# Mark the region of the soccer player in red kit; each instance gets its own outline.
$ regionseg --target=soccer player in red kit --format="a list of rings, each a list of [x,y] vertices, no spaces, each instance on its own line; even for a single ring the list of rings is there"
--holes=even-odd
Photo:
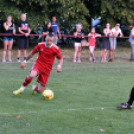
[[[26,66],[26,61],[28,60],[32,57],[33,57],[34,54],[38,52],[39,54],[37,59],[31,70],[30,74],[28,75],[20,88],[20,89],[13,91],[13,94],[16,95],[23,93],[24,90],[27,85],[31,82],[34,77],[38,76],[37,82],[40,84],[36,87],[35,85],[32,89],[33,89],[33,93],[37,92],[38,93],[42,93],[47,83],[50,73],[52,69],[53,64],[56,56],[58,60],[57,71],[57,72],[61,72],[62,70],[61,68],[63,61],[62,55],[59,48],[54,43],[53,45],[53,40],[54,36],[51,34],[50,34],[46,36],[46,42],[39,43],[38,45],[34,47],[34,48],[27,57],[25,62],[24,60],[20,66],[23,70]]]

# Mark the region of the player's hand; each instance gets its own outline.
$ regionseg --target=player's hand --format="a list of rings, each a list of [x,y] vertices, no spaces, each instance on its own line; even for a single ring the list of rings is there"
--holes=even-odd
[[[28,37],[29,35],[29,33],[25,33],[25,36]]]
[[[22,62],[20,67],[21,69],[25,69],[26,67],[26,63],[24,62]]]
[[[62,70],[61,65],[57,65],[57,72],[61,72]]]

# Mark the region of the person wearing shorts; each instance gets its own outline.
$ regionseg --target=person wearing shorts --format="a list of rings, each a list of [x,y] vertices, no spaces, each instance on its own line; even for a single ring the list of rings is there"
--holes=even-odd
[[[101,34],[99,34],[95,32],[95,28],[92,28],[91,31],[92,32],[88,34],[89,40],[89,54],[90,52],[89,57],[89,62],[95,62],[95,58],[94,51],[95,47],[96,37],[101,37]]]
[[[75,41],[74,45],[75,49],[73,62],[76,63],[76,58],[78,54],[78,63],[81,63],[81,41],[83,40],[84,36],[83,32],[82,31],[82,26],[79,22],[77,25],[76,23],[76,29],[74,33]]]
[[[29,46],[29,36],[30,32],[31,32],[29,23],[26,21],[26,15],[24,12],[21,16],[21,19],[18,23],[18,30],[20,34],[21,34],[23,35],[18,37],[18,43],[17,41],[18,46],[17,61],[20,62],[22,62],[20,60],[21,50],[23,50],[24,58],[25,61],[27,54],[27,49]]]
[[[108,23],[107,22],[106,27],[103,31],[105,37],[102,38],[102,46],[103,50],[101,63],[102,62],[107,62],[106,58],[107,60],[107,51],[110,50],[110,42],[109,37],[111,33],[110,24]]]
[[[24,90],[27,85],[31,82],[34,77],[38,76],[37,82],[40,84],[38,86],[34,86],[32,87],[33,91],[33,94],[38,93],[42,93],[46,85],[49,78],[52,67],[54,63],[55,57],[58,59],[57,72],[61,72],[62,71],[61,68],[63,61],[62,55],[60,50],[58,46],[53,43],[54,36],[52,34],[48,34],[46,37],[46,42],[42,42],[35,46],[31,53],[27,56],[26,61],[22,62],[21,67],[23,70],[26,66],[26,62],[28,60],[32,57],[33,57],[34,54],[39,53],[38,57],[36,61],[31,70],[30,74],[28,75],[20,88],[20,89],[13,91],[13,94],[16,95],[23,93]]]
[[[59,39],[61,39],[61,35],[58,23],[56,21],[56,16],[54,16],[53,15],[51,24],[52,30],[53,31],[55,35],[54,38],[53,43],[57,45],[58,39],[57,34],[58,32]]]
[[[113,29],[111,31],[111,36],[113,36],[109,38],[110,42],[110,57],[108,61],[111,62],[112,62],[114,58],[113,57],[113,53],[116,48],[117,44],[117,38],[118,36],[121,37],[123,36],[123,34],[120,28],[120,24],[117,23]]]
[[[12,62],[11,58],[11,54],[13,42],[13,36],[4,36],[3,39],[3,43],[4,47],[2,57],[2,62],[5,63],[6,61],[6,52],[8,48],[8,61],[6,62]],[[12,16],[9,15],[7,18],[7,20],[8,21],[4,22],[3,26],[5,30],[5,34],[15,34],[15,26],[12,22]]]

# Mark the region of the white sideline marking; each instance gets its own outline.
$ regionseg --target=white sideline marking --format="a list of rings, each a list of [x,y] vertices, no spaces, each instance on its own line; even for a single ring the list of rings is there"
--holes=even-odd
[[[29,114],[42,113],[54,112],[55,111],[59,112],[68,111],[72,111],[85,110],[91,110],[98,109],[102,110],[102,108],[105,108],[103,110],[113,108],[115,109],[115,107],[95,107],[93,108],[81,108],[71,109],[73,108],[69,109],[59,109],[47,110],[33,111],[23,111],[15,113],[0,113],[0,115],[18,115]]]

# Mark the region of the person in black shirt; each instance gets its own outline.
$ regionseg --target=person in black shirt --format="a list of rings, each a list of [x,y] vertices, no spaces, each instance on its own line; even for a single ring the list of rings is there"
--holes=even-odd
[[[81,61],[80,57],[81,59],[81,42],[84,37],[84,35],[81,29],[82,29],[82,25],[80,23],[76,25],[76,31],[74,33],[75,41],[75,45],[74,43],[75,47],[74,60],[73,62],[75,63],[76,61],[77,54],[78,56],[78,63],[82,62]],[[79,36],[80,36],[80,37],[79,38]]]
[[[4,36],[3,39],[4,48],[2,57],[2,61],[3,63],[6,62],[6,58],[5,60],[7,48],[8,48],[8,62],[12,62],[11,58],[11,54],[13,42],[13,36]],[[8,34],[13,34],[14,33],[15,35],[15,27],[13,23],[12,22],[12,16],[9,15],[7,18],[7,20],[8,21],[4,22],[3,26],[5,30],[5,33]]]
[[[54,32],[52,31],[51,22],[48,22],[43,28],[43,32],[44,40],[45,41],[46,34],[47,36],[48,34]]]
[[[22,50],[23,50],[24,57],[24,61],[25,61],[27,54],[27,49],[29,46],[29,36],[30,32],[31,32],[29,23],[26,21],[26,15],[24,12],[21,16],[21,19],[18,23],[18,29],[19,33],[23,35],[24,36],[19,36],[18,39],[18,48],[17,61],[20,62],[21,49]]]

